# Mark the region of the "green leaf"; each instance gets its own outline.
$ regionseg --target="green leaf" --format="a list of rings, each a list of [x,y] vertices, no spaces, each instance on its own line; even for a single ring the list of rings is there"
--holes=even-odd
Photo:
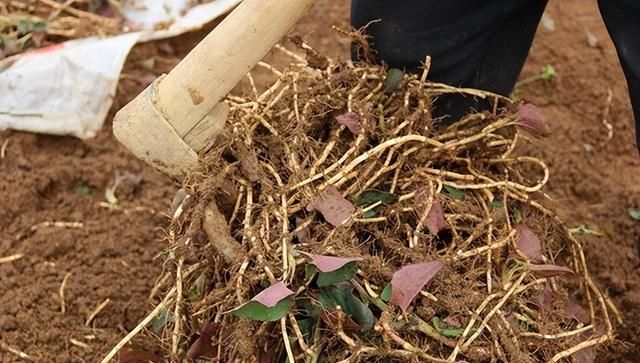
[[[630,217],[635,220],[638,221],[640,221],[640,210],[632,208],[629,208],[628,212]]]
[[[465,192],[459,189],[449,186],[444,185],[444,188],[447,193],[452,199],[457,200],[463,200],[465,196]]]
[[[88,186],[80,186],[75,189],[75,194],[81,196],[87,196],[91,194],[92,192],[91,188]]]
[[[501,208],[502,206],[502,201],[499,201],[495,200],[488,204],[488,206],[490,210],[497,210]]]
[[[368,306],[355,296],[353,294],[353,288],[348,284],[342,284],[338,285],[334,285],[321,289],[319,297],[319,300],[325,309],[329,310],[333,310],[339,305],[345,313],[352,318],[352,320],[360,326],[362,330],[370,330],[373,326],[375,318]]]
[[[393,193],[385,192],[374,190],[368,190],[361,193],[358,197],[356,201],[356,206],[365,206],[373,204],[378,202],[382,202],[384,204],[393,204],[396,200],[396,195]]]
[[[364,217],[362,218],[373,218],[377,216],[378,214],[378,213],[376,209],[377,208],[373,208],[373,209],[365,211],[362,216]]]
[[[316,320],[312,318],[304,318],[306,319],[301,319],[297,321],[297,323],[304,338],[309,339],[313,334],[314,329],[316,325]]]
[[[31,26],[30,22],[24,19],[21,19],[17,21],[16,27],[18,31],[19,34],[22,35],[29,33],[31,30]]]
[[[285,316],[286,316],[289,311],[294,304],[294,299],[289,297],[281,300],[273,307],[270,308],[256,301],[250,301],[238,308],[232,311],[231,313],[236,316],[243,317],[258,321],[276,321]]]
[[[380,299],[384,301],[384,302],[388,302],[391,300],[392,292],[392,287],[391,283],[388,283],[385,287],[380,294]]]
[[[432,318],[432,322],[436,331],[442,335],[449,337],[460,337],[464,332],[465,328],[461,327],[462,328],[451,328],[443,326],[441,321],[439,317],[435,316]],[[472,328],[469,333],[472,334],[478,329]]]
[[[394,68],[388,69],[388,71],[384,81],[385,88],[384,92],[386,93],[395,90],[402,80],[404,76],[404,72],[402,70]]]
[[[323,287],[335,284],[341,282],[349,280],[355,277],[358,269],[356,260],[346,264],[339,269],[331,272],[319,272],[317,277],[316,283],[319,287]]]
[[[167,323],[172,322],[174,319],[173,313],[169,311],[170,310],[162,309],[158,315],[153,319],[152,319],[150,323],[152,327],[152,329],[157,335]]]
[[[556,77],[557,73],[553,65],[549,64],[547,65],[546,65],[541,69],[540,78],[544,80],[548,81]]]
[[[194,301],[199,299],[202,295],[204,291],[205,279],[205,274],[201,274],[195,281],[191,286],[191,287],[188,294],[188,298],[190,301]]]
[[[32,28],[34,32],[39,32],[46,31],[47,27],[47,23],[44,21],[38,21],[33,23]]]
[[[518,208],[513,208],[512,211],[512,215],[514,219],[514,222],[517,224],[521,223],[523,220],[523,216],[521,212]]]
[[[588,228],[584,225],[580,225],[580,226],[573,228],[569,229],[570,234],[585,234],[590,235],[603,236],[604,234],[602,233]]]
[[[320,315],[322,311],[322,307],[316,301],[309,298],[302,298],[297,301],[298,307],[302,309],[305,314],[310,317],[316,318]]]
[[[306,264],[305,267],[305,281],[309,282],[314,276],[316,274],[317,270],[316,266],[312,264]]]

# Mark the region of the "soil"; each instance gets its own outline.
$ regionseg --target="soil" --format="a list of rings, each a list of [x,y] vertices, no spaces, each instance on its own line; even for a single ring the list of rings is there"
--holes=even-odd
[[[19,261],[0,263],[0,363],[25,361],[6,349],[10,347],[25,352],[37,362],[96,362],[147,314],[154,304],[147,298],[163,267],[158,257],[165,248],[162,227],[166,225],[170,202],[177,188],[174,182],[137,160],[119,145],[112,135],[109,121],[95,139],[85,141],[16,132],[0,132],[0,145],[7,142],[5,156],[0,161],[0,257],[23,254]],[[598,354],[597,362],[635,362],[640,351],[640,274],[637,248],[640,223],[629,218],[628,207],[640,208],[640,158],[636,149],[631,110],[625,82],[612,44],[601,21],[595,1],[574,0],[550,1],[546,14],[556,23],[554,32],[541,26],[521,78],[537,74],[544,65],[553,64],[559,76],[552,82],[534,82],[518,89],[517,96],[539,106],[552,123],[553,131],[549,137],[534,141],[530,150],[548,162],[553,174],[546,191],[556,200],[557,210],[571,226],[583,225],[604,232],[604,237],[585,237],[587,257],[595,276],[622,313],[626,324],[618,326],[618,342]],[[157,75],[171,68],[206,32],[198,32],[169,41],[137,46],[128,61],[111,114],[132,98]],[[349,0],[320,0],[295,29],[319,51],[330,56],[348,57],[348,42],[330,29],[330,25],[347,26]],[[143,177],[139,183],[134,180],[115,191],[120,201],[117,208],[109,208],[104,193],[117,176],[125,173]],[[107,298],[108,303],[87,326],[86,319]],[[157,59],[152,70],[146,69],[140,62],[151,57]],[[61,312],[60,288],[68,274],[64,290],[65,313]],[[159,349],[151,339],[136,341],[149,349]],[[612,125],[613,135],[609,141],[603,117]],[[599,41],[596,47],[589,46],[588,31]],[[53,225],[44,222],[75,222],[81,224]],[[610,89],[613,96],[609,105],[606,98]]]

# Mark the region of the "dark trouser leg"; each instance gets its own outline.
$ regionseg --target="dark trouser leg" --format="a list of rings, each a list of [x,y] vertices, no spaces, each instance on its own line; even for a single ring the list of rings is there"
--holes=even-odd
[[[599,0],[598,2],[604,21],[616,48],[627,82],[632,106],[636,123],[636,134],[637,144],[640,149],[640,1],[636,0]]]
[[[392,67],[403,68],[411,72],[417,72],[426,55],[433,57],[429,76],[431,80],[456,86],[478,88],[505,95],[511,92],[526,58],[547,0],[495,0],[489,1],[467,0],[403,0],[399,1],[379,0],[352,0],[352,25],[358,29],[373,20],[382,19],[377,23],[371,24],[366,32],[373,38],[373,45],[379,59]],[[434,116],[450,115],[452,120],[457,120],[471,109],[487,109],[489,105],[461,95],[451,95],[437,100]]]

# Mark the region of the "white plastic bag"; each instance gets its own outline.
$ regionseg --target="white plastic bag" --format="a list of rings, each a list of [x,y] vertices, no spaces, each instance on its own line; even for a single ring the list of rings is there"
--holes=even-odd
[[[217,0],[188,9],[188,0],[138,0],[126,3],[124,14],[127,21],[147,30],[101,39],[94,37],[70,41],[64,43],[11,57],[0,61],[0,130],[10,129],[58,135],[71,135],[81,138],[93,137],[101,129],[112,103],[121,71],[127,56],[135,43],[171,37],[196,29],[226,13],[242,0]],[[171,24],[168,28],[161,30],[152,30],[157,23]]]

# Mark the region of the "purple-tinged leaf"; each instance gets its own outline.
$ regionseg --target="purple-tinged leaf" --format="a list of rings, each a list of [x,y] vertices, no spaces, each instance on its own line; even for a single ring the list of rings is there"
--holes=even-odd
[[[320,255],[302,252],[301,253],[311,258],[311,264],[315,265],[320,272],[332,272],[337,270],[343,267],[350,262],[359,261],[364,259],[360,257],[340,257]]]
[[[541,277],[552,277],[564,275],[573,275],[574,271],[567,267],[563,266],[554,265],[548,264],[542,265],[531,265],[531,269],[536,276]]]
[[[269,308],[274,307],[282,300],[296,293],[288,288],[284,282],[278,282],[256,295],[252,300],[260,303],[265,306]]]
[[[543,135],[548,135],[551,133],[551,129],[547,121],[538,109],[537,107],[529,103],[525,103],[518,106],[517,115],[517,125],[528,129],[535,132],[539,133]]]
[[[415,297],[422,289],[443,267],[444,263],[440,261],[431,261],[422,263],[408,265],[403,267],[393,274],[391,285],[392,284],[391,303],[398,306],[405,312]]]
[[[573,302],[568,302],[565,308],[565,313],[567,317],[575,319],[579,322],[585,324],[589,324],[590,320],[589,314],[582,306],[578,304]]]
[[[258,321],[277,321],[288,313],[294,304],[294,299],[289,297],[295,294],[283,282],[279,282],[262,291],[248,302],[230,311],[234,315]]]
[[[435,200],[432,205],[430,210],[426,218],[425,223],[427,227],[431,234],[435,236],[441,231],[450,228],[444,216],[444,212],[441,203]]]
[[[187,353],[187,357],[191,359],[204,358],[213,358],[216,356],[217,352],[212,343],[212,337],[216,330],[219,325],[211,321],[206,321],[202,327],[199,335],[195,341],[190,346]]]
[[[536,303],[537,306],[540,311],[547,311],[550,309],[553,302],[553,292],[550,284],[547,280],[545,287],[543,291],[539,297],[537,302]]]
[[[516,237],[516,243],[519,250],[532,262],[536,263],[540,263],[543,261],[542,256],[542,244],[539,238],[529,227],[524,224],[518,224],[516,227],[517,234]]]
[[[358,135],[362,132],[362,129],[360,121],[360,117],[357,113],[350,112],[336,116],[336,120],[341,124],[347,127],[353,134]]]
[[[587,348],[579,350],[572,355],[575,363],[595,363],[596,353],[596,349],[592,346]],[[587,333],[582,333],[576,340],[577,344],[581,343],[589,339],[591,335]]]
[[[324,190],[320,196],[311,202],[307,208],[318,211],[322,214],[326,221],[336,227],[346,222],[356,209],[352,203],[343,197],[341,193],[333,186],[329,186]]]

